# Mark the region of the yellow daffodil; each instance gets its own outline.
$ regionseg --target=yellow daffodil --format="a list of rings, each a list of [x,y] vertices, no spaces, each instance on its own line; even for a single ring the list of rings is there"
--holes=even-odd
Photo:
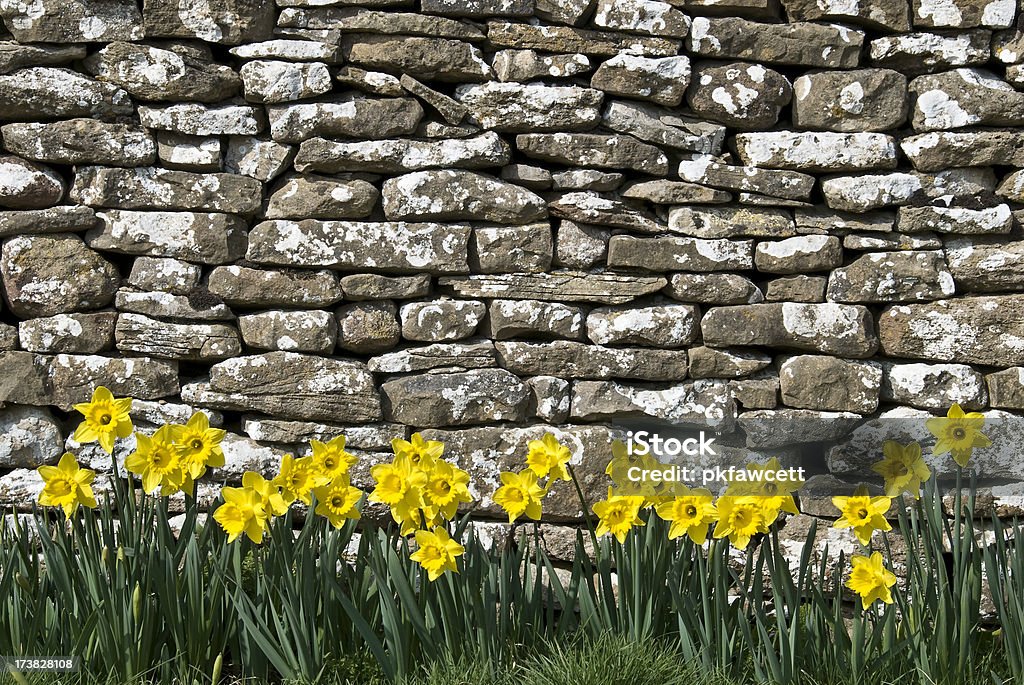
[[[493,499],[508,515],[510,524],[524,514],[532,520],[540,520],[542,507],[541,501],[548,491],[537,483],[537,475],[528,469],[517,474],[512,472],[501,472],[500,477],[502,484],[494,493]]]
[[[425,470],[429,470],[433,462],[441,458],[444,451],[444,442],[424,440],[420,433],[414,433],[409,441],[398,439],[392,439],[392,446],[395,457],[407,457],[413,466]]]
[[[338,477],[329,484],[315,488],[313,492],[317,500],[315,513],[328,519],[331,525],[336,528],[341,528],[347,519],[359,519],[360,515],[357,505],[362,497],[362,491],[355,487],[351,486],[347,474]]]
[[[244,532],[250,540],[257,544],[261,542],[264,534],[266,525],[270,517],[264,506],[263,498],[252,487],[224,487],[221,491],[224,501],[213,514],[213,518],[217,521],[229,536],[228,541],[232,542]]]
[[[421,530],[416,532],[415,537],[418,548],[409,558],[417,562],[427,571],[429,580],[434,581],[447,571],[458,573],[456,558],[464,554],[464,547],[452,539],[444,528],[438,527],[431,531]]]
[[[472,498],[468,489],[470,478],[468,473],[443,460],[435,461],[432,470],[427,474],[427,478],[424,488],[424,495],[428,518],[435,518],[439,515],[448,520],[452,520],[455,516],[459,504],[471,502]]]
[[[878,496],[872,497],[865,486],[859,486],[855,491],[853,496],[848,497],[838,496],[832,498],[833,503],[840,511],[843,516],[833,524],[837,529],[852,528],[859,542],[864,546],[868,546],[872,535],[874,531],[891,531],[891,526],[885,518],[885,514],[890,507],[891,501],[890,497]]]
[[[717,512],[711,492],[705,489],[690,489],[680,486],[676,488],[677,496],[656,506],[655,510],[661,518],[672,523],[668,535],[669,539],[675,539],[686,534],[695,544],[702,545],[706,541],[710,524],[717,520]]]
[[[595,514],[600,518],[595,532],[599,537],[609,533],[615,536],[620,543],[624,542],[627,534],[633,527],[646,525],[639,517],[639,513],[645,502],[643,497],[623,495],[615,495],[613,489],[609,487],[607,499],[596,503],[592,507]]]
[[[183,486],[185,477],[178,451],[175,447],[170,426],[162,426],[152,436],[136,433],[136,449],[124,462],[128,471],[141,477],[143,489],[146,493],[152,493],[159,487],[163,496],[168,496],[176,492]]]
[[[358,458],[345,450],[346,438],[343,434],[325,443],[315,440],[310,441],[313,464],[321,483],[328,483],[348,473],[352,466],[357,463]]]
[[[938,439],[932,451],[935,455],[950,454],[959,466],[966,467],[975,447],[983,448],[992,445],[991,440],[981,432],[984,422],[984,415],[978,412],[965,413],[959,405],[954,403],[945,417],[934,417],[927,420],[926,425],[929,431]]]
[[[220,444],[226,434],[225,430],[210,427],[209,419],[204,412],[196,412],[185,425],[171,425],[171,436],[177,450],[185,478],[181,489],[191,495],[194,489],[194,481],[203,476],[208,468],[216,468],[224,466],[224,454]]]
[[[673,488],[671,484],[665,482],[639,481],[629,477],[642,478],[642,473],[663,469],[665,465],[660,462],[648,451],[632,450],[622,440],[614,440],[611,445],[612,457],[604,472],[611,478],[617,494],[636,496],[643,495],[647,496],[645,507],[671,499]],[[635,467],[639,471],[632,471]]]
[[[270,481],[266,480],[261,474],[249,471],[244,473],[242,479],[243,488],[252,489],[257,495],[259,499],[259,504],[266,513],[267,519],[282,515],[286,512],[289,506],[280,492],[279,487]]]
[[[80,467],[72,453],[64,453],[56,467],[47,465],[41,466],[36,469],[45,483],[37,501],[44,506],[62,507],[67,518],[70,518],[80,505],[94,509],[97,505],[91,485],[96,475],[94,471]]]
[[[277,476],[271,481],[272,485],[280,488],[283,499],[288,505],[297,500],[310,505],[311,492],[318,482],[312,457],[307,457],[296,459],[290,454],[285,454],[282,459]]]
[[[931,472],[923,458],[920,443],[914,442],[904,446],[893,440],[888,440],[883,443],[883,459],[872,465],[872,470],[881,475],[885,481],[885,494],[889,497],[896,497],[905,492],[919,499],[922,483],[930,478]]]
[[[751,462],[746,465],[745,470],[747,477],[746,481],[731,480],[726,492],[726,496],[748,496],[758,499],[763,513],[765,527],[773,524],[782,510],[795,515],[799,512],[792,494],[802,487],[803,480],[776,480],[775,474],[784,472],[777,458],[772,457],[766,464]]]
[[[868,556],[856,555],[851,556],[852,571],[845,586],[861,596],[862,606],[866,611],[876,599],[888,604],[894,603],[890,589],[896,582],[896,576],[884,566],[882,555],[877,551]]]
[[[83,415],[84,419],[75,430],[72,439],[81,444],[96,442],[110,455],[113,451],[115,439],[128,437],[132,433],[133,427],[129,414],[132,403],[132,398],[115,399],[108,388],[101,386],[96,388],[89,402],[74,404],[73,408]]]
[[[546,433],[541,440],[533,440],[528,443],[528,452],[525,464],[540,478],[547,477],[566,481],[570,480],[567,465],[572,455],[570,449],[559,442],[553,433]]]
[[[751,496],[738,496],[733,495],[720,497],[716,503],[718,519],[714,529],[713,537],[717,539],[728,537],[732,545],[739,549],[745,549],[754,535],[769,532],[764,509],[759,498]]]
[[[420,525],[421,517],[420,509],[424,506],[423,489],[428,478],[421,470],[414,468],[413,463],[408,455],[396,456],[392,463],[374,465],[370,471],[376,485],[369,497],[370,501],[380,502],[389,506],[394,520],[402,524],[405,532]]]

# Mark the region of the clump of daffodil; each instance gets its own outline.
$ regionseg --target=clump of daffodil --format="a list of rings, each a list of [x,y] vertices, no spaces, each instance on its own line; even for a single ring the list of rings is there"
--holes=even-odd
[[[185,425],[171,425],[170,435],[177,450],[184,477],[181,490],[191,496],[194,492],[194,482],[206,473],[207,468],[217,468],[225,465],[224,454],[220,445],[226,433],[223,429],[211,428],[207,414],[197,411]]]
[[[351,485],[347,475],[343,475],[336,478],[327,484],[314,488],[313,492],[317,501],[315,513],[326,518],[333,527],[341,528],[347,519],[359,519],[360,513],[357,507],[362,498],[362,491]]]
[[[930,432],[936,437],[937,441],[933,449],[934,455],[950,454],[960,467],[966,467],[974,448],[988,447],[992,444],[991,440],[981,432],[984,424],[984,415],[978,412],[965,413],[958,403],[954,403],[948,411],[946,417],[934,417],[927,420],[926,425]]]
[[[422,470],[415,468],[409,454],[394,457],[393,463],[377,464],[371,468],[371,475],[375,482],[375,486],[369,497],[370,501],[380,502],[389,506],[394,520],[401,524],[403,535],[416,530],[422,526],[422,510],[425,505],[423,490],[427,482],[427,476]]]
[[[765,526],[773,525],[782,511],[795,515],[799,512],[792,494],[803,486],[803,480],[776,480],[774,476],[778,473],[787,473],[782,468],[777,458],[772,457],[768,462],[763,464],[754,462],[748,463],[745,468],[745,480],[731,480],[725,494],[726,496],[747,497],[755,498],[761,506]]]
[[[759,498],[754,496],[748,496],[727,495],[719,498],[716,503],[718,518],[712,535],[716,539],[728,537],[733,546],[739,549],[745,549],[754,535],[768,532],[765,511]]]
[[[894,603],[890,589],[896,582],[896,576],[884,566],[882,555],[878,552],[874,552],[869,557],[861,555],[853,555],[851,558],[852,570],[846,586],[861,596],[862,606],[866,611],[877,599],[888,604]]]
[[[444,444],[439,441],[424,440],[420,433],[414,433],[409,441],[398,439],[392,440],[392,448],[396,457],[405,457],[409,459],[413,466],[426,471],[434,461],[440,459],[444,451]]]
[[[706,489],[689,489],[681,486],[676,488],[676,496],[669,500],[656,505],[655,510],[661,518],[671,523],[668,535],[669,539],[675,539],[683,535],[688,536],[695,544],[702,545],[706,540],[710,525],[716,521],[718,516],[717,509],[713,502],[712,493]]]
[[[664,467],[648,450],[630,449],[624,441],[614,440],[611,445],[612,458],[606,467],[605,472],[611,479],[616,489],[620,492],[634,492],[637,488],[637,482],[630,478],[631,469],[636,468],[642,471],[652,471]]]
[[[94,471],[80,467],[74,455],[65,452],[56,466],[44,465],[36,469],[45,483],[37,501],[44,506],[62,507],[66,518],[70,518],[80,505],[94,509],[97,505],[91,485],[96,475]]]
[[[843,516],[832,525],[837,529],[852,528],[860,544],[867,547],[874,531],[891,531],[891,526],[885,518],[885,514],[891,506],[891,498],[883,496],[870,496],[866,486],[860,485],[851,497],[837,496],[832,498],[833,503],[840,511]]]
[[[311,456],[297,459],[290,454],[285,454],[282,458],[278,473],[270,483],[280,489],[281,495],[286,504],[290,504],[297,500],[307,505],[310,504],[311,494],[318,481],[318,477],[315,471],[315,465]]]
[[[341,476],[347,475],[349,471],[357,462],[358,458],[345,450],[346,438],[343,434],[326,443],[315,440],[310,441],[314,469],[323,482],[330,482]]]
[[[539,440],[531,440],[528,444],[528,453],[526,459],[526,466],[540,478],[549,477],[547,478],[569,481],[570,477],[567,466],[571,456],[571,450],[566,446],[562,445],[552,433],[547,433]]]
[[[450,520],[454,519],[460,503],[468,503],[473,500],[468,488],[470,477],[467,472],[443,460],[433,461],[432,469],[426,474],[427,478],[423,490],[425,505],[425,520],[439,524],[438,517]]]
[[[89,402],[74,404],[74,409],[81,413],[84,418],[73,434],[72,439],[81,444],[98,442],[103,450],[112,455],[115,439],[128,437],[132,433],[133,427],[129,414],[132,403],[132,398],[115,398],[108,388],[101,386],[95,389]]]
[[[225,502],[213,513],[213,518],[218,522],[229,536],[229,542],[234,541],[244,532],[254,543],[261,543],[270,520],[284,513],[288,508],[278,488],[257,473],[253,472],[245,472],[242,479],[242,487],[225,487],[220,490]]]
[[[919,499],[921,494],[921,484],[930,478],[931,472],[923,458],[920,444],[916,442],[904,445],[892,440],[888,440],[883,443],[883,459],[873,464],[871,468],[885,479],[885,494],[889,497],[896,497],[905,492]]]
[[[168,496],[178,491],[184,483],[185,476],[178,450],[174,442],[171,426],[165,425],[158,429],[152,437],[136,432],[136,450],[126,458],[125,465],[128,471],[141,477],[144,492],[151,493],[160,487],[161,495]]]
[[[423,569],[427,571],[429,580],[434,581],[447,571],[458,573],[456,558],[464,554],[464,547],[451,538],[446,530],[440,526],[431,531],[423,530],[416,531],[415,538],[418,548],[410,557],[414,561],[418,562]]]
[[[644,521],[639,517],[639,513],[645,504],[645,497],[626,495],[616,495],[613,488],[609,486],[607,499],[594,503],[592,509],[599,519],[595,532],[599,537],[611,533],[622,544],[630,530],[634,527],[646,525]]]
[[[547,490],[538,483],[537,475],[528,468],[518,473],[511,472],[501,472],[500,477],[502,484],[495,492],[492,498],[508,515],[510,524],[520,517],[524,515],[533,520],[540,520],[542,511],[542,499],[547,495]]]

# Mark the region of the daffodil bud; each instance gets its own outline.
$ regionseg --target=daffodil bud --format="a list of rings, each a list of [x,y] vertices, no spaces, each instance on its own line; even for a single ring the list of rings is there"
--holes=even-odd
[[[101,552],[101,559],[103,564],[106,565],[109,563],[110,552],[110,548],[105,546]]]
[[[132,597],[132,607],[134,619],[136,624],[141,623],[142,599],[142,594],[140,585],[136,582]]]
[[[123,546],[119,546],[117,553],[117,561],[122,564],[125,560],[125,554]]]
[[[22,574],[18,572],[15,577],[18,585],[26,592],[32,592],[32,586],[28,579]]]
[[[213,670],[211,677],[211,685],[217,685],[218,682],[221,675],[223,664],[223,655],[221,652],[217,657],[214,663]]]

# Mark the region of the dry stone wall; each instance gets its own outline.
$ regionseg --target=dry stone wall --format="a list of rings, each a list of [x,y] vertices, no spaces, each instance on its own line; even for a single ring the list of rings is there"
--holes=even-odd
[[[344,432],[366,467],[414,429],[441,440],[472,474],[484,517],[498,513],[487,497],[500,471],[520,464],[527,441],[553,428],[570,444],[590,495],[602,494],[609,439],[633,422],[718,431],[723,463],[744,463],[750,450],[804,465],[819,474],[801,501],[807,512],[826,513],[818,493],[865,476],[884,435],[918,436],[924,417],[955,402],[1003,420],[995,448],[979,458],[978,473],[1007,512],[1024,469],[1017,447],[1024,432],[1024,252],[1024,24],[1014,0],[362,0],[143,0],[0,0],[0,274],[4,298],[0,332],[0,504],[27,507],[40,486],[32,470],[72,447],[95,468],[111,471],[104,453],[69,442],[73,405],[101,384],[136,399],[134,421],[144,429],[203,409],[230,431],[220,480],[276,467],[281,454]],[[581,513],[572,493],[563,489],[546,506],[552,521],[570,521]]]

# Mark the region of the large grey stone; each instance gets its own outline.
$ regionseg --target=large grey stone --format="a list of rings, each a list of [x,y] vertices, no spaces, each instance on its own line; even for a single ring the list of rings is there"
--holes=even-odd
[[[827,290],[827,297],[830,301],[854,303],[901,302],[942,299],[953,295],[955,291],[954,278],[947,267],[941,251],[898,251],[894,252],[873,252],[859,257],[848,265],[836,269],[831,273]]]
[[[0,468],[24,468],[33,469],[41,465],[55,463],[63,452],[63,438],[60,426],[48,410],[31,407],[12,406],[0,410]]]
[[[1016,3],[1011,0],[912,0],[912,19],[915,27],[951,28],[964,29],[982,26],[996,28],[1006,28],[1011,26],[1015,17]]]
[[[27,351],[52,354],[56,353],[93,354],[111,349],[114,343],[114,328],[118,314],[113,312],[61,314],[22,321],[18,325],[18,337],[21,348]]]
[[[830,270],[841,265],[843,260],[843,252],[839,237],[822,235],[806,235],[775,241],[762,241],[757,244],[754,257],[756,267],[760,272],[783,274],[792,274]]]
[[[127,0],[72,0],[24,2],[17,0],[1,0],[0,5],[0,18],[16,40],[22,43],[68,43],[142,40],[145,35],[137,3]]]
[[[431,301],[407,303],[398,310],[402,328],[402,337],[408,340],[427,342],[444,342],[464,339],[472,336],[475,332],[486,314],[487,308],[483,302],[472,300],[458,300],[441,299]]]
[[[338,345],[339,349],[360,354],[375,354],[392,349],[400,342],[401,328],[397,316],[397,309],[394,303],[387,300],[355,303],[344,305],[338,308],[335,313],[338,326]]]
[[[966,365],[953,364],[897,363],[885,362],[881,365],[885,373],[881,389],[881,399],[920,408],[946,410],[955,402],[968,411],[984,409],[988,402],[985,380],[981,373]]]
[[[384,382],[382,392],[386,400],[387,413],[390,419],[418,427],[442,427],[507,421],[516,422],[525,420],[530,391],[518,378],[503,369],[484,369],[460,373],[415,375]]]
[[[155,359],[143,356],[126,358],[86,355],[57,354],[50,363],[49,377],[52,388],[51,403],[69,412],[72,404],[90,401],[95,388],[101,385],[107,387],[116,397],[130,397],[141,400],[153,400],[175,395],[179,392],[178,366],[176,361]]]
[[[608,267],[630,267],[653,271],[713,271],[744,270],[753,268],[753,241],[711,240],[683,237],[637,238],[623,235],[612,236],[609,244]]]
[[[548,207],[542,198],[527,190],[492,177],[474,172],[457,170],[413,172],[384,182],[382,189],[383,210],[387,218],[395,220],[469,220],[502,222],[521,224],[546,216]]]
[[[883,373],[879,364],[843,360],[828,356],[810,355],[801,355],[789,358],[781,364],[779,373],[783,403],[794,408],[828,411],[844,411],[860,413],[872,413],[878,405]]]
[[[138,111],[140,122],[147,128],[194,136],[215,136],[219,135],[250,136],[260,133],[264,127],[262,113],[250,106],[229,104],[212,106],[196,103],[182,103],[160,106],[139,106]]]
[[[461,139],[419,140],[397,139],[355,142],[337,141],[314,138],[302,142],[295,160],[296,169],[300,171],[313,171],[331,173],[360,171],[380,173],[401,173],[429,169],[450,167],[474,169],[501,166],[508,163],[511,149],[496,133],[486,132],[479,135]]]
[[[203,271],[200,266],[172,258],[160,258],[144,256],[133,260],[132,269],[125,283],[131,287],[146,291],[157,291],[170,293],[178,295],[186,295],[198,286]]]
[[[781,109],[790,103],[793,91],[789,80],[781,73],[758,64],[736,63],[699,63],[694,70],[691,87],[687,93],[687,103],[700,116],[742,130],[757,130],[773,127],[778,120]],[[697,18],[699,24],[705,19]]]
[[[196,58],[185,51],[177,51],[118,41],[108,44],[84,61],[85,69],[98,80],[118,85],[137,99],[151,101],[185,101],[214,102],[230,98],[241,90],[241,80],[232,68]]]
[[[472,120],[483,128],[506,132],[586,130],[593,127],[600,119],[600,107],[604,94],[598,90],[573,86],[551,86],[540,84],[501,83],[492,81],[481,85],[463,85],[456,88],[455,99],[468,108]]]
[[[234,265],[214,268],[208,276],[209,292],[233,307],[246,308],[289,307],[308,308],[329,306],[343,299],[343,293],[337,277],[333,272],[324,270],[265,270]]]
[[[423,108],[415,98],[375,98],[356,95],[345,95],[326,101],[318,102],[271,105],[267,107],[271,136],[275,141],[285,143],[297,143],[313,137],[349,137],[367,140],[375,140],[414,133],[423,115]]]
[[[147,37],[195,38],[203,41],[231,45],[264,40],[272,35],[275,10],[274,5],[258,0],[208,0],[200,4],[187,0],[143,0],[143,14]]]
[[[345,33],[381,34],[401,34],[411,36],[427,36],[437,38],[452,38],[479,42],[484,36],[483,32],[467,22],[417,13],[391,10],[382,11],[373,9],[342,7],[317,7],[313,8],[287,8],[281,11],[277,23],[278,27],[321,30]]]
[[[0,155],[0,207],[8,207],[14,209],[40,209],[47,208],[58,203],[64,195],[65,187],[63,180],[56,172],[49,168],[17,157]]]
[[[581,307],[554,302],[527,300],[494,299],[490,302],[488,314],[489,336],[495,340],[505,340],[511,338],[554,338],[581,339],[584,334],[584,325],[585,313]]]
[[[653,175],[663,175],[667,173],[668,161],[666,155],[656,147],[640,142],[630,136],[591,134],[556,133],[550,134],[521,134],[516,137],[516,146],[523,153],[532,158],[573,166],[621,169],[629,169]]]
[[[371,371],[381,373],[403,373],[427,371],[438,368],[461,369],[497,367],[494,345],[489,341],[471,343],[440,343],[429,345],[412,347],[384,354],[371,358],[368,362],[368,367]]]
[[[123,209],[159,209],[246,214],[256,213],[261,203],[262,185],[254,178],[231,174],[200,174],[149,167],[127,169],[91,166],[78,168],[71,194],[72,199],[85,205]]]
[[[965,207],[944,207],[940,206],[900,207],[898,211],[896,229],[905,233],[937,232],[974,235],[985,234],[1005,234],[1011,231],[1013,224],[1013,218],[1009,205],[1001,204],[981,209],[973,209]]]
[[[865,358],[873,355],[878,348],[873,319],[869,310],[863,306],[839,304],[766,303],[710,308],[701,321],[701,327],[705,344],[715,347],[755,345],[816,352],[854,358]]]
[[[114,85],[100,82],[66,68],[48,67],[30,67],[0,76],[0,119],[19,121],[30,121],[77,117],[130,115],[134,109],[128,92]]]
[[[539,50],[558,53],[582,53],[588,55],[610,57],[625,51],[643,56],[660,57],[674,56],[679,53],[680,41],[672,38],[626,35],[617,32],[585,30],[566,26],[547,26],[499,21],[490,21],[488,25],[487,40],[496,47]],[[544,0],[550,4],[551,0]]]
[[[595,72],[591,80],[591,87],[610,94],[651,101],[669,107],[674,107],[680,104],[690,82],[690,61],[685,55],[661,58],[649,58],[621,53],[602,63]]]
[[[962,290],[978,292],[1020,290],[1024,285],[1024,241],[1005,242],[1005,238],[992,238],[956,238],[945,241],[946,259],[953,279]]]
[[[689,207],[683,206],[669,209],[669,230],[680,234],[707,239],[752,237],[767,238],[785,238],[796,234],[792,217],[788,211],[783,209],[728,206],[716,207]]]
[[[331,91],[333,86],[331,74],[326,64],[321,62],[297,63],[280,60],[256,60],[243,65],[238,72],[244,87],[245,99],[250,102],[263,103],[277,103],[308,99]]]
[[[346,299],[353,301],[391,299],[410,299],[427,295],[431,288],[431,278],[429,274],[420,274],[413,276],[387,276],[376,274],[356,274],[345,276],[341,279],[341,287]]]
[[[229,214],[161,211],[137,211],[112,209],[96,213],[101,224],[86,234],[86,242],[94,249],[125,254],[169,257],[207,264],[221,264],[239,259],[246,253],[246,222]]]
[[[140,314],[122,313],[118,318],[115,334],[116,345],[119,351],[134,354],[148,355],[152,357],[188,361],[216,361],[240,355],[242,348],[237,329],[233,326],[222,324],[188,324],[160,321]]]
[[[599,0],[592,20],[595,25],[603,28],[647,35],[683,38],[690,30],[690,18],[678,10],[670,3],[657,0]]]
[[[816,179],[812,176],[793,171],[764,169],[751,166],[738,166],[721,163],[711,156],[695,155],[691,159],[680,162],[678,169],[679,176],[683,181],[730,190],[750,192],[765,196],[795,200],[808,200]]]
[[[998,126],[1003,125],[1016,125],[1024,115],[1024,95],[989,71],[971,68],[961,68],[940,74],[920,76],[910,82],[909,89],[913,104],[912,123],[915,131],[949,130],[974,125]]]
[[[669,422],[675,426],[690,426],[706,428],[722,432],[731,432],[736,418],[736,407],[727,385],[722,381],[700,380],[694,382],[674,385],[664,389],[656,389],[627,385],[610,381],[578,381],[573,384],[571,418],[586,420],[617,420],[627,417],[650,417]]]
[[[641,307],[626,305],[596,308],[587,315],[587,334],[591,341],[600,345],[636,345],[663,348],[681,348],[694,341],[698,333],[699,312],[695,306],[683,304],[660,304]]]
[[[559,340],[547,343],[508,341],[495,343],[499,361],[503,367],[520,376],[549,375],[563,376],[576,379],[599,379],[618,378],[657,381],[683,380],[687,373],[687,355],[685,350],[662,350],[646,348],[612,348],[565,340]]]
[[[697,17],[693,21],[690,33],[686,40],[687,48],[697,54],[720,59],[749,59],[778,64],[833,68],[850,68],[858,66],[861,48],[864,40],[864,32],[840,26],[800,22],[784,24],[760,23],[733,17]]]
[[[723,305],[736,304],[755,304],[763,301],[764,297],[760,289],[749,279],[738,274],[718,273],[683,273],[672,275],[670,282],[665,291],[668,296],[680,301]]]
[[[738,155],[745,165],[811,172],[836,172],[881,169],[895,169],[897,164],[897,152],[894,138],[880,133],[837,133],[776,131],[738,134],[735,140]]]
[[[363,218],[370,215],[377,203],[380,193],[373,185],[363,180],[337,180],[314,176],[296,176],[289,179],[269,197],[264,214],[267,219],[296,218],[330,219]]]
[[[551,215],[582,224],[619,228],[642,233],[660,233],[666,230],[665,226],[649,214],[613,197],[590,192],[568,193],[549,203]]]
[[[615,274],[560,271],[546,274],[476,275],[460,277],[443,277],[439,279],[439,285],[465,297],[502,298],[573,302],[590,302],[606,304],[621,304],[662,289],[667,283],[663,277],[624,276]]]
[[[471,270],[476,273],[516,273],[545,272],[551,267],[553,256],[553,244],[550,225],[546,222],[517,226],[479,227],[474,230],[471,252]]]
[[[86,46],[79,44],[64,45],[54,44],[44,44],[34,45],[20,44],[13,40],[0,40],[0,74],[6,74],[25,67],[64,65],[74,61],[84,59],[86,55]]]
[[[539,78],[559,78],[576,76],[591,71],[591,60],[584,54],[554,55],[539,54],[536,50],[499,50],[493,57],[492,66],[498,79],[505,82],[513,81],[520,82],[530,81]]]
[[[354,36],[344,38],[341,47],[342,54],[348,62],[370,69],[393,73],[404,73],[419,79],[429,81],[433,80],[460,83],[488,81],[494,75],[479,49],[469,43],[458,40],[409,36],[395,37],[364,34]]]
[[[335,318],[328,312],[316,310],[310,311],[293,311],[274,310],[239,316],[238,321],[239,331],[246,346],[260,350],[278,350],[300,352],[308,352],[314,354],[331,354],[335,348],[337,336],[337,324]]]
[[[733,350],[702,346],[689,348],[689,374],[691,378],[736,378],[748,376],[764,369],[772,363],[772,359],[769,355],[754,351],[737,349]]]
[[[952,167],[1006,165],[1013,166],[1024,166],[1024,132],[1012,130],[997,130],[993,131],[939,131],[906,137],[900,141],[901,148],[916,170],[923,172],[932,172]]]
[[[606,107],[602,117],[602,125],[619,133],[627,134],[645,142],[703,154],[718,155],[722,149],[726,131],[724,126],[699,119],[679,116],[672,110],[641,102],[621,100],[612,100]]]
[[[909,75],[925,73],[962,66],[983,65],[989,60],[991,32],[986,30],[934,33],[922,32],[883,36],[870,41],[868,52],[872,62],[877,66],[893,69]]]
[[[870,0],[866,2],[849,3],[839,2],[819,2],[815,0],[783,0],[787,18],[792,21],[817,21],[822,20],[844,22],[892,32],[908,32],[911,28],[909,5],[901,0]]]
[[[80,118],[50,123],[11,123],[2,127],[4,146],[11,152],[36,161],[62,164],[85,165],[89,164],[131,167],[152,165],[155,161],[156,149],[152,135],[142,127],[120,124],[110,124],[91,119]]]
[[[805,129],[821,129],[840,132],[884,131],[898,128],[906,119],[908,110],[906,77],[897,71],[882,69],[863,69],[847,71],[831,71],[806,74],[794,80],[793,125]]]

